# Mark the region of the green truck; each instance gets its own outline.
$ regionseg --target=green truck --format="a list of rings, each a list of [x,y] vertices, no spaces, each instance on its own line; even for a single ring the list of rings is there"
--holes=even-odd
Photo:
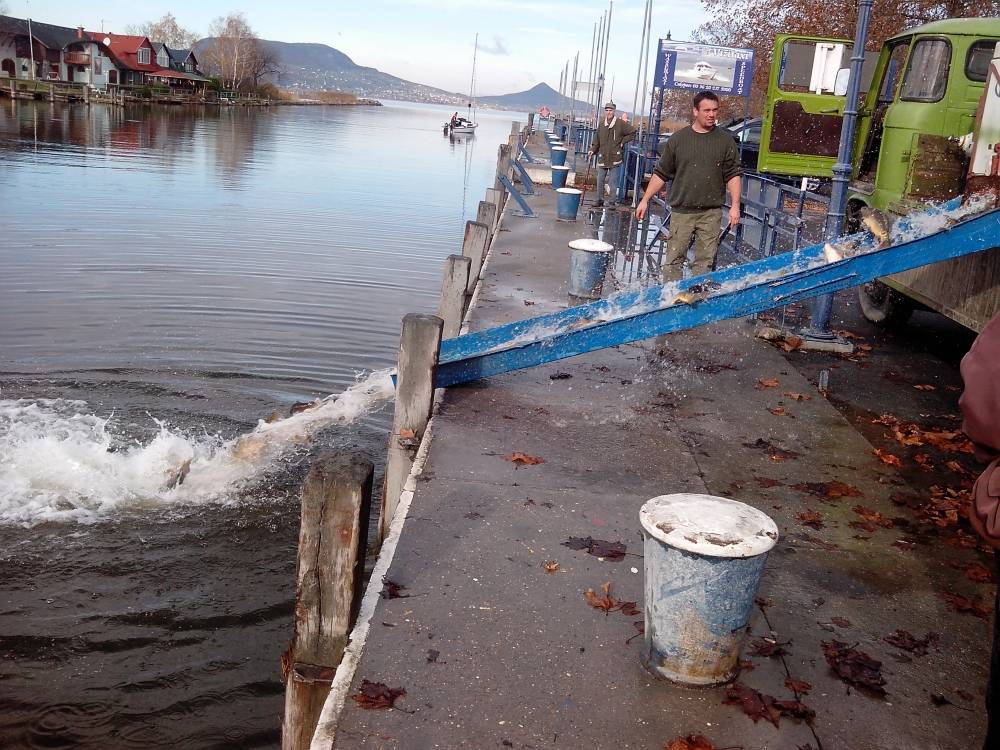
[[[847,230],[857,230],[864,209],[875,209],[891,221],[929,202],[942,201],[963,194],[970,161],[961,139],[977,128],[977,113],[1000,35],[1000,18],[962,18],[937,21],[907,31],[887,40],[879,55],[866,54],[847,214]],[[839,142],[848,64],[852,45],[850,40],[781,35],[776,39],[775,54],[768,87],[758,171],[814,177],[831,177]],[[873,282],[858,289],[863,312],[872,322],[889,325],[903,323],[918,305],[933,309],[978,332],[1000,309],[1000,250],[996,249],[972,256],[924,267]]]

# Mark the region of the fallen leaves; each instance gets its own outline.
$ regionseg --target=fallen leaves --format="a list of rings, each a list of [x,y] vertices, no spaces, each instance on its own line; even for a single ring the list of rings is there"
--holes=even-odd
[[[764,637],[755,639],[750,645],[747,652],[751,656],[777,658],[788,653],[784,646],[790,645],[790,642],[783,643],[771,638]]]
[[[772,696],[764,694],[739,682],[734,682],[727,689],[724,704],[737,706],[756,723],[763,718],[778,728],[781,716],[789,716],[810,722],[815,716],[815,712],[797,700],[777,700]]]
[[[767,440],[759,437],[754,443],[744,443],[743,446],[749,448],[767,452],[771,460],[777,462],[783,461],[790,458],[795,459],[801,455],[794,451],[781,448]]]
[[[551,574],[556,572],[560,569],[559,562],[548,560],[543,562],[543,568],[546,573]]]
[[[993,572],[981,564],[976,562],[967,563],[957,562],[953,562],[949,564],[954,568],[958,570],[964,571],[966,578],[974,582],[981,583],[995,583],[995,578]]]
[[[588,536],[584,538],[572,537],[561,544],[573,550],[584,550],[590,555],[614,562],[624,559],[627,547],[624,542],[612,542]]]
[[[917,390],[924,391],[935,391],[937,390],[936,386],[928,384],[916,384],[912,386]]]
[[[917,639],[914,635],[903,629],[898,629],[884,638],[887,643],[917,656],[923,656],[927,654],[930,647],[937,644],[940,637],[938,633],[928,632],[923,639]]]
[[[818,530],[822,529],[825,525],[821,514],[815,511],[807,510],[808,511],[796,513],[795,516],[802,524]]]
[[[783,406],[777,406],[775,407],[768,407],[767,411],[776,416],[789,416]]]
[[[873,450],[873,454],[884,464],[888,466],[901,467],[901,462],[899,458],[892,454],[877,448]]]
[[[618,611],[627,616],[635,616],[641,612],[636,607],[636,601],[626,601],[613,597],[610,592],[612,583],[608,582],[601,586],[601,594],[599,595],[589,588],[584,592],[584,596],[589,606],[602,611],[607,615],[611,612]]]
[[[959,613],[968,614],[987,620],[991,612],[991,607],[981,602],[970,600],[960,595],[948,592],[938,592],[939,597],[945,601],[953,610]]]
[[[791,399],[796,401],[811,400],[812,397],[801,393],[787,391],[782,394]]]
[[[821,642],[825,657],[829,665],[842,680],[856,686],[868,689],[880,695],[885,695],[884,687],[885,681],[881,673],[881,662],[862,652],[850,647],[845,643],[835,640]]]
[[[404,586],[384,577],[382,579],[384,586],[381,595],[383,599],[407,598],[409,594],[402,594],[401,591],[407,587]]]
[[[780,381],[775,378],[761,378],[757,380],[757,385],[755,386],[758,390],[766,388],[772,388],[780,386]]]
[[[382,683],[374,683],[363,678],[359,693],[348,696],[362,708],[368,710],[393,708],[395,701],[406,693],[405,688],[390,688]]]
[[[715,745],[702,735],[689,735],[685,737],[678,737],[664,745],[664,750],[716,750]]]
[[[852,521],[849,525],[854,528],[859,528],[869,532],[874,532],[878,528],[890,528],[894,525],[892,520],[872,509],[859,504],[853,507],[852,511],[860,516],[864,522]]]
[[[542,458],[534,456],[528,455],[522,452],[515,452],[508,456],[503,456],[504,459],[518,465],[537,465],[546,462]]]
[[[806,482],[792,485],[793,489],[815,495],[821,499],[826,500],[833,500],[845,497],[863,497],[863,493],[855,487],[836,480],[826,482]]]
[[[789,677],[785,678],[785,686],[798,696],[801,695],[808,695],[812,689],[812,685],[810,683]]]

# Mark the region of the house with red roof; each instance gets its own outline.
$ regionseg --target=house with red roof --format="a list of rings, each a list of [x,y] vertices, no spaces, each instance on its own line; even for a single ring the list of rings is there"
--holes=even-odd
[[[118,81],[109,83],[137,86],[146,84],[150,74],[156,73],[160,68],[156,61],[156,52],[148,37],[98,32],[86,32],[89,38],[102,43],[108,50],[111,58],[118,72]]]

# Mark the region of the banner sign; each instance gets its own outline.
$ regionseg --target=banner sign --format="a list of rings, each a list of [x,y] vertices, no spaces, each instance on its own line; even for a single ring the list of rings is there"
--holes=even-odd
[[[733,48],[674,41],[660,39],[655,72],[655,85],[664,89],[704,90],[726,95],[749,96],[752,77],[754,53],[752,49]]]

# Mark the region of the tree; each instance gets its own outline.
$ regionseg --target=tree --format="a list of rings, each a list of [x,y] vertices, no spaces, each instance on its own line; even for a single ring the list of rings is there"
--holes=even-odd
[[[278,75],[281,69],[279,56],[275,49],[267,45],[259,39],[254,39],[250,69],[250,75],[252,83],[255,88],[260,86],[263,79],[269,77]]]
[[[226,17],[218,17],[210,27],[210,40],[201,57],[203,64],[210,75],[218,76],[226,87],[234,89],[256,88],[264,78],[279,72],[279,60],[274,50],[259,40],[243,13],[233,13]]]
[[[785,33],[853,39],[857,17],[857,0],[831,0],[821,3],[814,0],[701,0],[711,19],[694,32],[696,40],[707,43],[754,49],[755,53],[751,109],[760,113],[767,83],[776,33]],[[875,0],[871,15],[867,49],[878,50],[886,39],[904,30],[933,20],[961,16],[995,17],[1000,14],[1000,0]]]
[[[131,25],[126,27],[126,33],[148,37],[151,41],[162,43],[171,48],[180,49],[190,49],[198,37],[195,33],[180,26],[173,14],[168,12],[163,17],[156,21],[150,21],[140,25]]]

